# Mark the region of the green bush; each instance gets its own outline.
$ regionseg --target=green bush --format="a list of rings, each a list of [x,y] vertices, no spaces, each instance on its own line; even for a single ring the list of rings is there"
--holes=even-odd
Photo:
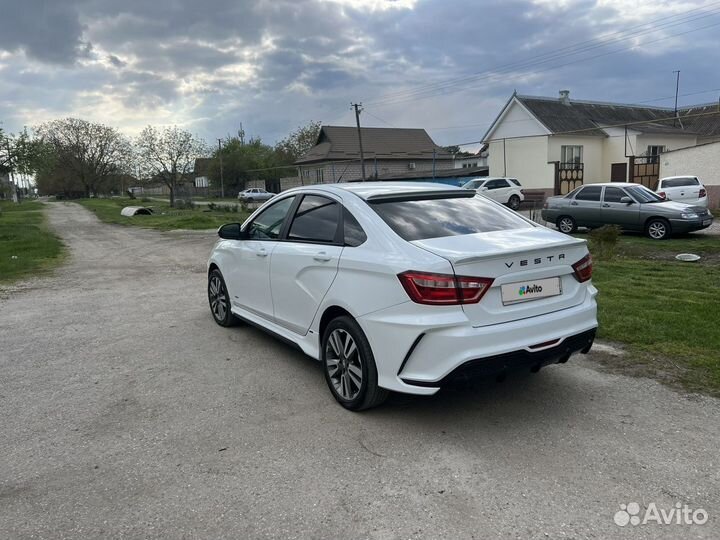
[[[594,257],[605,260],[611,260],[615,258],[616,253],[617,243],[622,231],[620,227],[616,225],[606,225],[593,230],[589,233],[590,245],[590,249]]]

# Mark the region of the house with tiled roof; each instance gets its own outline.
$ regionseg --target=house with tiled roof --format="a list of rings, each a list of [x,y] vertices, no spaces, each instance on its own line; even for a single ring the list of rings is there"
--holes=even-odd
[[[361,133],[366,180],[426,171],[429,175],[435,170],[453,169],[453,155],[433,141],[424,129],[362,127]],[[360,142],[357,128],[345,126],[322,126],[315,146],[294,163],[298,169],[299,178],[303,184],[344,182],[362,180],[360,153]]]
[[[720,108],[717,103],[683,108],[676,111],[672,108],[570,99],[569,91],[561,91],[557,98],[513,94],[483,137],[483,141],[489,145],[489,176],[510,176],[518,178],[526,189],[540,191],[545,195],[564,194],[584,183],[616,181],[641,183],[651,188],[657,183],[663,153],[713,142],[720,141]],[[719,185],[716,196],[720,194]]]

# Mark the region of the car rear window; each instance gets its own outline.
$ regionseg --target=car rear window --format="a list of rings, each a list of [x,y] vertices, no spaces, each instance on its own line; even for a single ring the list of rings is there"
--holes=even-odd
[[[522,187],[520,183],[517,179],[511,178],[507,179],[514,184],[519,187]]]
[[[468,197],[436,198],[371,202],[371,206],[382,219],[401,237],[408,241],[524,228],[533,226],[516,214],[480,196]]]
[[[685,177],[681,178],[664,179],[660,182],[663,188],[668,188],[688,186],[695,186],[699,185],[698,179],[694,177]]]

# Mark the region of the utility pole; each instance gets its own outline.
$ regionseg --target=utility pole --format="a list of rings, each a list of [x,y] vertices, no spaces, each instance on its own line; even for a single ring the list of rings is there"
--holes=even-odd
[[[224,176],[222,156],[222,139],[218,138],[218,154],[220,162],[220,170],[221,192],[221,198],[224,198]]]
[[[351,105],[355,111],[357,129],[358,133],[359,144],[360,158],[362,181],[366,181],[366,177],[364,159],[364,154],[363,150],[361,130],[360,125],[360,112],[362,111],[361,104],[356,103]]]
[[[238,132],[238,134],[240,141],[241,146],[244,146],[244,139],[245,133],[243,127],[242,122],[240,122],[240,128]]]
[[[675,126],[676,121],[678,113],[678,100],[679,84],[680,70],[676,70],[672,72],[676,74],[676,90],[675,94],[674,115],[674,119],[673,126]]]

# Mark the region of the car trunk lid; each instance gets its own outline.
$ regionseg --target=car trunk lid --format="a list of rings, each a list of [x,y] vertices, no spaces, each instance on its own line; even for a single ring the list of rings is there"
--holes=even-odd
[[[568,308],[579,304],[585,299],[586,287],[575,279],[572,265],[587,254],[586,242],[542,227],[530,227],[518,229],[412,241],[413,244],[448,260],[452,265],[456,275],[491,278],[495,281],[479,303],[462,305],[463,309],[474,326],[487,326],[540,315]],[[552,296],[537,297],[532,294],[523,297],[519,290],[524,287],[532,291],[545,287],[544,293]]]

